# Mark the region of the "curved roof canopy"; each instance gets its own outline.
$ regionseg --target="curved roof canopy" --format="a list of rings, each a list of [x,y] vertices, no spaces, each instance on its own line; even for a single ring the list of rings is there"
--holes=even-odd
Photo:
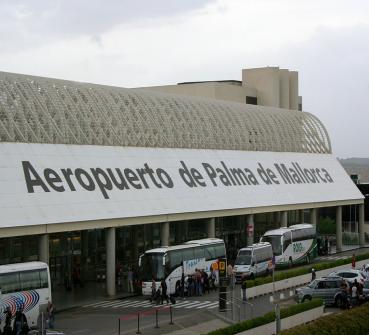
[[[201,98],[164,94],[142,90],[128,89],[23,75],[0,72],[0,141],[9,142],[106,145],[117,146],[242,150],[249,151],[303,152],[310,153],[332,153],[328,134],[322,123],[314,116],[308,113]]]

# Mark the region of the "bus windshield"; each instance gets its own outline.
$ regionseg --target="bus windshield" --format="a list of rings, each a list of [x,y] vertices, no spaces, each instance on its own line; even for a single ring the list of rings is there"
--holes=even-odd
[[[279,235],[269,235],[265,236],[262,236],[261,241],[264,242],[269,242],[271,245],[273,250],[273,254],[276,256],[277,256],[282,254],[282,249],[281,236]]]
[[[235,264],[238,265],[250,265],[251,263],[252,255],[251,250],[240,250],[235,261]]]
[[[157,282],[158,281],[165,279],[165,273],[163,263],[163,253],[147,253],[142,256],[141,261],[140,272],[140,276],[143,281],[150,281],[154,278]]]

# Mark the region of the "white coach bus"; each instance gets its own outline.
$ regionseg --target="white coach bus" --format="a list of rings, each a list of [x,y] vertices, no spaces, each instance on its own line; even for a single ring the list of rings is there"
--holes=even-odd
[[[0,312],[1,330],[3,330],[5,319],[5,310],[9,307],[14,318],[16,311],[22,309],[27,319],[28,327],[37,326],[37,319],[39,315],[40,306],[45,307],[51,299],[51,292],[50,275],[48,265],[42,262],[26,262],[4,265],[0,265]]]
[[[161,280],[165,280],[167,285],[168,295],[174,293],[177,282],[182,280],[182,271],[185,276],[192,275],[196,268],[206,271],[209,275],[211,264],[215,262],[218,258],[226,258],[226,252],[223,240],[214,238],[189,241],[184,244],[175,246],[163,247],[147,250],[139,259],[139,272],[142,283],[142,295],[151,295],[152,281],[154,279],[156,283],[156,287],[159,288]]]
[[[281,228],[265,232],[259,241],[264,242],[268,242],[272,245],[273,253],[275,257],[275,266],[291,266],[296,263],[304,262],[309,263],[311,259],[317,256],[316,233],[316,228],[310,224],[297,224],[285,228]]]

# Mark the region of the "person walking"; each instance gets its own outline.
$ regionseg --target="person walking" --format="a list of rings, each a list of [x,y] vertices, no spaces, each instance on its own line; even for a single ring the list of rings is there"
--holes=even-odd
[[[242,295],[242,299],[245,304],[247,300],[246,292],[247,286],[247,282],[246,280],[247,278],[245,274],[243,274],[241,278],[241,283]]]
[[[315,280],[316,278],[316,273],[314,268],[313,267],[311,271],[312,273],[311,278],[311,282]]]
[[[352,285],[351,292],[352,303],[355,307],[358,303],[358,283],[356,279],[354,281],[353,287]]]
[[[51,301],[48,302],[47,311],[48,321],[48,325],[50,329],[54,329],[55,315],[55,310],[54,306]]]
[[[134,281],[134,273],[131,266],[130,268],[129,266],[129,270],[127,275],[128,283],[128,289],[130,294],[134,293],[133,283]]]
[[[29,330],[27,319],[24,313],[23,312],[23,306],[22,306],[16,311],[13,327],[13,334],[16,335],[27,334]]]
[[[166,301],[168,305],[169,301],[167,293],[167,285],[164,279],[161,282],[161,303],[162,305],[165,298]]]
[[[12,313],[10,307],[8,306],[4,312],[5,316],[5,323],[4,327],[3,332],[4,335],[8,335],[12,334],[11,322],[12,320]]]
[[[352,256],[352,269],[355,269],[356,265],[356,258],[354,253]]]
[[[227,274],[230,282],[230,286],[233,290],[234,286],[234,275],[233,268],[231,263],[229,263],[227,267]]]

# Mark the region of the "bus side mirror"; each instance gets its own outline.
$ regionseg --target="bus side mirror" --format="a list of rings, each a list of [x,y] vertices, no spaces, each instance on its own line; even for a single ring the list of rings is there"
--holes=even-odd
[[[142,261],[142,257],[143,256],[139,257],[139,259],[138,264],[140,268],[142,263],[141,259]]]
[[[167,265],[166,264],[166,260],[165,256],[163,256],[162,263],[163,266]]]

